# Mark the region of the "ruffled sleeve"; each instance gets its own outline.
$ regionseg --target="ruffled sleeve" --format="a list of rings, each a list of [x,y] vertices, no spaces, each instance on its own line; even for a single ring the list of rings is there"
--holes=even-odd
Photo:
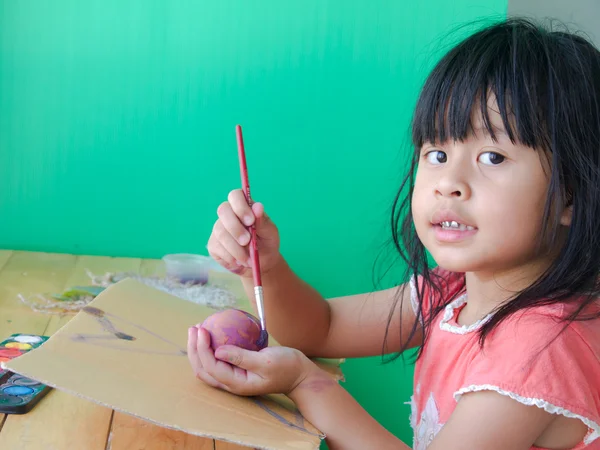
[[[558,320],[558,315],[541,309],[520,313],[508,319],[488,335],[483,348],[471,363],[461,388],[453,394],[457,402],[464,393],[486,390],[495,391],[526,405],[532,405],[551,413],[581,420],[590,430],[581,446],[585,447],[600,437],[600,333],[597,320],[589,322],[574,322],[561,332],[566,324]]]

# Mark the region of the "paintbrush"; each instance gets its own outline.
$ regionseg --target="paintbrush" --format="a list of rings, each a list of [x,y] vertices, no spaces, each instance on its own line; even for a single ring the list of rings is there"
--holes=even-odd
[[[268,339],[268,334],[266,328],[263,291],[261,277],[255,224],[249,227],[251,236],[249,247],[250,256],[252,263],[252,269],[254,285],[254,292],[261,328],[261,333],[259,347],[266,346]],[[246,159],[241,126],[237,124],[236,129],[240,170],[242,183],[242,187],[246,200],[251,207],[253,203],[250,192]]]

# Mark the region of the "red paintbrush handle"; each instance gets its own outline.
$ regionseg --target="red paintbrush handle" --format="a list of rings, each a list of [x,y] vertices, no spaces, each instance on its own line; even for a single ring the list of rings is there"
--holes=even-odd
[[[257,241],[256,230],[253,225],[250,230],[251,234],[250,249],[250,255],[252,262],[252,270],[254,282],[254,286],[262,286],[258,250]]]
[[[249,205],[252,206],[253,202],[251,198],[247,167],[245,155],[245,151],[241,126],[237,124],[236,129],[238,147],[239,161],[243,192]],[[252,272],[255,286],[262,286],[259,261],[256,230],[255,226],[251,226],[249,230],[251,234],[251,239],[249,247],[251,262],[252,260]]]

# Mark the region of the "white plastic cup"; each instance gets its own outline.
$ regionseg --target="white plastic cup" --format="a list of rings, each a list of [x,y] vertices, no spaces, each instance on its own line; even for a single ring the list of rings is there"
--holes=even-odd
[[[176,280],[181,283],[186,284],[198,284],[203,285],[208,282],[208,277],[211,264],[211,258],[205,256],[192,254],[181,253],[179,254],[172,254],[166,255],[162,258],[165,263],[167,277]]]

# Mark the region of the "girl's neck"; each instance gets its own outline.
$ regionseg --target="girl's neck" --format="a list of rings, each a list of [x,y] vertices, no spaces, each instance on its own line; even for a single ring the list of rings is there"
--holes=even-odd
[[[549,266],[551,262],[547,259],[541,259],[508,270],[483,272],[469,272],[465,273],[466,282],[467,304],[461,312],[459,323],[467,325],[483,318],[495,309],[511,299],[519,292],[530,286]]]

